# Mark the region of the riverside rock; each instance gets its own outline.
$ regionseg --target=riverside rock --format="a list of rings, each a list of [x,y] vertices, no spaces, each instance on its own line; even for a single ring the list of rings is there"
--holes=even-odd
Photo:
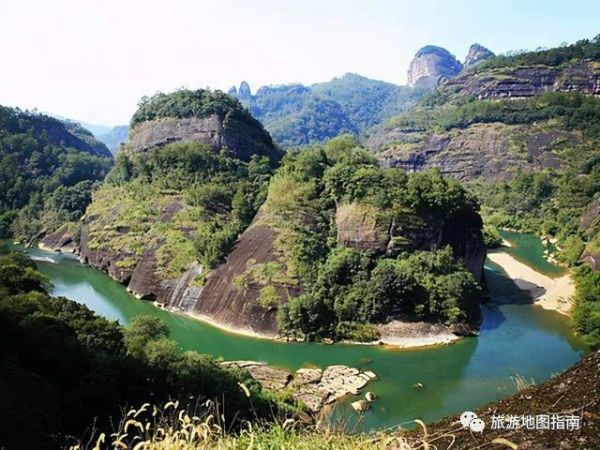
[[[261,384],[264,388],[275,391],[279,391],[290,388],[293,398],[305,404],[309,410],[315,413],[321,410],[324,405],[332,403],[350,395],[358,395],[361,389],[377,376],[372,372],[362,372],[358,369],[342,365],[329,366],[323,370],[316,368],[300,368],[293,374],[286,370],[269,366],[264,363],[249,361],[227,361],[219,364],[223,367],[238,367],[247,370],[253,378]],[[376,394],[369,392],[370,398]]]

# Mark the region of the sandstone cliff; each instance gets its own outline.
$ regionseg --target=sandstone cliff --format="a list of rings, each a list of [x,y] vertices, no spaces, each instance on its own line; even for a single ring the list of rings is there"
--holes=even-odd
[[[467,180],[482,177],[489,180],[509,178],[519,168],[531,167],[538,169],[559,167],[560,163],[554,151],[566,146],[577,143],[579,137],[578,133],[559,130],[547,130],[541,127],[497,124],[474,124],[465,129],[458,129],[440,133],[436,132],[424,134],[403,130],[389,130],[383,135],[375,134],[367,141],[367,145],[374,150],[385,165],[392,167],[399,167],[411,172],[419,171],[434,167],[440,168],[442,172],[462,180]],[[419,140],[415,142],[417,135]]]
[[[369,250],[381,255],[394,256],[403,251],[425,250],[430,251],[450,245],[453,249],[455,256],[461,259],[477,280],[481,280],[483,275],[483,266],[486,255],[486,251],[481,232],[482,222],[478,214],[468,214],[445,221],[436,220],[432,217],[423,223],[423,218],[407,213],[405,218],[401,221],[369,205],[355,203],[338,205],[336,213],[337,242],[342,245],[360,250]]]
[[[497,68],[465,73],[448,80],[444,83],[443,88],[460,96],[481,99],[520,98],[527,97],[546,92],[566,92],[575,91],[590,95],[600,95],[600,61],[588,61],[584,60],[570,63],[564,66],[549,67],[539,66],[524,67],[522,66]]]
[[[482,51],[473,47],[468,60],[472,68],[444,81],[427,102],[375,129],[366,138],[366,144],[386,165],[417,171],[437,166],[445,173],[464,179],[483,177],[487,179],[508,178],[516,170],[526,167],[536,169],[560,167],[559,153],[563,148],[580,144],[583,130],[578,130],[576,121],[567,126],[560,120],[561,108],[556,108],[548,115],[539,113],[546,107],[546,103],[524,103],[523,100],[536,101],[540,94],[577,93],[592,96],[600,96],[600,62],[595,60],[570,61],[559,65],[529,65],[508,63],[500,66],[473,63]],[[507,106],[513,100],[522,102]],[[502,113],[511,109],[511,115]]]
[[[201,118],[194,117],[186,118],[162,118],[137,124],[131,130],[126,150],[135,153],[142,152],[174,142],[186,142],[193,141],[210,145],[216,152],[225,147],[232,151],[235,157],[248,162],[252,155],[268,156],[274,160],[282,154],[276,149],[270,136],[260,127],[249,125],[245,122],[246,118],[236,111],[231,111],[222,120],[217,113]]]
[[[456,76],[462,69],[462,65],[453,55],[446,50],[440,47],[430,45],[422,48],[417,52],[410,64],[408,72],[408,85],[412,87],[420,87],[432,89],[444,80]]]

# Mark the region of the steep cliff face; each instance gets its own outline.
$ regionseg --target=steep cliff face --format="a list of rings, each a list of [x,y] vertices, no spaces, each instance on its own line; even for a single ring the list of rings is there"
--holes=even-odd
[[[462,64],[448,51],[440,47],[430,45],[422,48],[417,52],[410,64],[408,72],[408,85],[412,87],[419,87],[431,89],[435,88],[438,84],[446,79],[456,76],[462,69]]]
[[[395,256],[402,251],[431,251],[442,248],[448,245],[452,247],[455,256],[463,261],[468,269],[477,280],[481,280],[486,251],[481,232],[482,224],[480,216],[475,213],[462,215],[448,220],[440,220],[433,217],[423,223],[423,218],[410,213],[401,221],[370,205],[355,203],[339,204],[336,213],[337,242],[341,245],[363,251],[368,250],[380,255]]]
[[[278,235],[277,231],[261,222],[260,213],[253,223],[240,237],[226,262],[210,274],[195,301],[189,304],[185,311],[209,318],[223,325],[240,330],[271,336],[278,336],[277,317],[277,308],[261,306],[260,301],[261,290],[266,286],[250,275],[254,268],[276,263],[281,257],[281,252],[277,250],[275,245]],[[272,280],[269,285],[275,288],[277,296],[285,302],[289,298],[299,295],[303,289],[301,285]],[[286,271],[288,267],[282,266],[281,270]],[[244,279],[243,283],[236,281]]]
[[[213,150],[217,151],[225,147],[232,151],[235,157],[248,162],[252,155],[267,156],[273,157],[280,154],[276,149],[269,134],[259,127],[248,126],[239,112],[235,111],[228,113],[222,120],[216,113],[203,118],[162,118],[138,124],[131,129],[127,150],[137,154],[173,142],[198,142],[209,145]]]
[[[436,167],[440,168],[442,172],[462,180],[468,180],[480,177],[490,180],[509,178],[516,170],[529,167],[537,169],[558,168],[561,163],[554,151],[567,146],[576,144],[580,138],[578,133],[561,130],[548,130],[541,127],[497,124],[474,124],[465,129],[459,129],[440,133],[432,132],[420,137],[418,133],[402,130],[389,130],[383,139],[381,135],[373,135],[367,143],[377,154],[384,164],[390,167],[399,167],[410,172],[414,172]]]
[[[507,67],[490,69],[479,72],[462,74],[445,82],[443,88],[465,97],[481,99],[524,98],[547,92],[567,92],[576,91],[588,95],[600,95],[600,61],[582,61],[571,62],[565,66],[551,67],[536,66],[526,67]]]

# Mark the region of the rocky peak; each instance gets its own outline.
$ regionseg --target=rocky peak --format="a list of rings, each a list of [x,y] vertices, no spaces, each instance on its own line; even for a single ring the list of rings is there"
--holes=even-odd
[[[462,69],[462,64],[449,52],[445,48],[429,45],[420,49],[416,54],[410,64],[408,72],[408,85],[412,87],[418,86],[433,89],[443,80],[456,76]]]
[[[236,86],[232,86],[227,92],[227,94],[231,96],[236,97],[238,96],[238,91]]]
[[[238,93],[238,98],[242,99],[242,100],[250,98],[252,94],[251,89],[249,85],[246,81],[242,81],[239,88]]]
[[[495,56],[495,54],[491,51],[485,47],[477,43],[470,46],[469,51],[463,65],[465,69],[466,68],[471,67]]]

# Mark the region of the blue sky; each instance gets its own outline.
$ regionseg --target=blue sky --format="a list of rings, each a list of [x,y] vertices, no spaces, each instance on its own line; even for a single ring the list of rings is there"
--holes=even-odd
[[[519,49],[555,46],[600,34],[600,5],[598,1],[570,0],[439,1],[425,0],[171,0],[167,1],[25,0],[14,1],[0,0],[0,52],[3,62],[0,72],[0,104],[38,109],[89,122],[109,125],[127,123],[141,96],[183,87],[209,87],[223,89],[246,79],[254,90],[264,84],[325,81],[350,71],[399,84],[405,83],[408,65],[416,50],[427,44],[442,45],[463,61],[470,44],[477,42],[498,53]]]

